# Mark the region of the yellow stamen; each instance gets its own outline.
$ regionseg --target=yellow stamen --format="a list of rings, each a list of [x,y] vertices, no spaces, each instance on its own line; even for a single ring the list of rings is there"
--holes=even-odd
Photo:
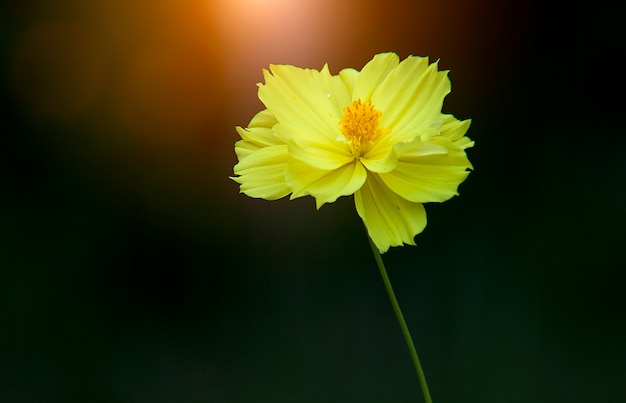
[[[350,141],[352,152],[357,158],[366,153],[374,142],[382,136],[382,131],[379,127],[379,121],[382,113],[374,107],[370,101],[364,103],[359,99],[354,101],[348,106],[344,108],[342,117],[339,122],[341,131],[346,139]]]

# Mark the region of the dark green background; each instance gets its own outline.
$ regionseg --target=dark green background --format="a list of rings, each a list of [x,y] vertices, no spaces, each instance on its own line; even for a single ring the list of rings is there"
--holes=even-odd
[[[149,27],[157,21],[127,18],[115,31],[121,44],[101,57],[114,59],[102,99],[80,114],[42,113],[40,107],[73,100],[54,79],[63,76],[32,55],[25,73],[15,51],[28,28],[42,22],[85,20],[77,1],[0,3],[1,104],[0,109],[0,402],[419,402],[419,386],[351,198],[344,198],[316,212],[312,198],[271,202],[239,196],[237,185],[229,180],[234,162],[235,125],[244,125],[259,107],[254,86],[266,64],[251,66],[259,76],[238,80],[228,46],[216,44],[206,51],[212,87],[202,117],[192,128],[154,127],[163,138],[189,133],[181,142],[149,142],[135,134],[150,133],[151,127],[136,130],[117,123],[110,89],[120,77],[117,67],[147,42],[158,47],[160,39],[137,37],[133,20]],[[624,112],[623,26],[616,11],[599,4],[560,7],[546,3],[450,2],[436,7],[396,0],[369,4],[360,21],[345,20],[340,29],[360,24],[345,40],[323,42],[309,59],[277,60],[317,68],[328,60],[334,73],[343,67],[360,67],[377,52],[395,50],[400,56],[429,54],[450,72],[453,88],[443,110],[474,121],[468,134],[477,144],[467,152],[476,169],[460,187],[461,196],[441,205],[427,205],[429,225],[416,239],[418,247],[394,248],[383,256],[437,402],[622,402],[626,397],[626,344],[624,250],[626,215],[626,127]],[[136,1],[133,16],[142,16],[152,3]],[[431,34],[425,42],[419,26],[427,21]]]

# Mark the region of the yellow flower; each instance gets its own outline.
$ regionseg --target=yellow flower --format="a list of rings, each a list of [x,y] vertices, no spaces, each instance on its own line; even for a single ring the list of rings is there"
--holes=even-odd
[[[438,71],[437,63],[429,64],[428,58],[411,56],[401,61],[395,53],[377,54],[360,72],[354,69],[344,69],[337,75],[331,75],[326,64],[321,71],[285,65],[271,65],[264,73],[265,84],[259,84],[258,96],[266,108],[253,117],[247,128],[236,127],[242,139],[234,145],[239,162],[234,167],[235,181],[240,184],[240,191],[251,197],[275,200],[291,194],[291,199],[307,195],[314,196],[318,210],[324,203],[332,203],[342,196],[354,195],[356,209],[373,241],[382,254],[391,246],[414,245],[414,237],[426,227],[426,214],[422,203],[445,201],[457,194],[457,187],[468,175],[472,167],[464,150],[474,144],[466,135],[471,120],[458,121],[453,115],[441,113],[444,97],[451,91],[447,71]]]

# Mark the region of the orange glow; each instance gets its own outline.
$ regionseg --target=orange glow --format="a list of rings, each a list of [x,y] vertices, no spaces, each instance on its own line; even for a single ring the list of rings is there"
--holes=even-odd
[[[178,133],[171,141],[181,141],[189,130],[197,130],[209,116],[217,98],[210,60],[207,55],[194,52],[193,48],[188,49],[169,47],[145,47],[132,56],[120,82],[117,104],[119,116],[125,126],[152,136],[165,130]]]
[[[313,0],[234,0],[217,0],[214,4],[215,22],[218,28],[220,39],[230,51],[240,56],[244,54],[249,55],[248,59],[278,63],[285,63],[304,58],[316,46],[316,42],[323,38],[323,30],[315,24],[320,21],[320,3]],[[289,60],[284,56],[289,55]]]
[[[79,1],[61,0],[53,5],[37,2],[45,10],[16,28],[10,28],[7,79],[26,113],[65,124],[90,139],[78,147],[70,148],[90,163],[107,167],[97,172],[123,172],[110,180],[116,184],[123,176],[132,192],[150,182],[153,186],[177,189],[170,194],[183,193],[185,186],[194,191],[215,191],[208,183],[213,181],[229,191],[237,191],[227,179],[235,159],[233,145],[237,138],[234,126],[247,124],[260,107],[255,84],[263,80],[262,70],[270,65],[283,63],[319,69],[327,62],[333,75],[345,67],[360,68],[378,52],[395,51],[402,59],[410,54],[431,56],[431,60],[441,59],[440,68],[453,70],[454,94],[445,102],[463,117],[472,116],[471,109],[477,98],[489,96],[489,87],[500,88],[497,75],[504,71],[513,51],[516,27],[511,21],[523,24],[522,12],[503,6],[494,11],[481,2],[459,1],[449,4],[408,0],[190,0],[175,2],[168,0],[105,0]],[[453,104],[463,96],[472,98],[458,106]]]
[[[79,24],[59,23],[41,23],[31,27],[16,45],[13,54],[12,66],[14,82],[20,95],[35,112],[44,116],[59,119],[71,119],[78,118],[99,101],[102,94],[104,77],[107,61],[103,54],[98,51],[100,45],[89,30]]]
[[[247,115],[259,108],[254,84],[262,80],[262,69],[267,67],[272,63],[277,64],[282,63],[321,68],[329,51],[324,47],[329,41],[335,26],[330,19],[324,16],[326,0],[217,0],[211,3],[219,41],[225,50],[224,60],[229,87],[239,96]],[[248,117],[235,111],[233,118],[243,125]]]

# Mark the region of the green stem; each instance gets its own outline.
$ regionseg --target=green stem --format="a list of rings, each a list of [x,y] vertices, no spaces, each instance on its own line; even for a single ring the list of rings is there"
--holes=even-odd
[[[412,359],[421,387],[425,402],[428,403],[432,403],[426,379],[422,368],[408,328],[395,295],[388,276],[381,256],[378,249],[368,235],[369,241],[377,264],[386,289],[398,322],[400,326]]]

